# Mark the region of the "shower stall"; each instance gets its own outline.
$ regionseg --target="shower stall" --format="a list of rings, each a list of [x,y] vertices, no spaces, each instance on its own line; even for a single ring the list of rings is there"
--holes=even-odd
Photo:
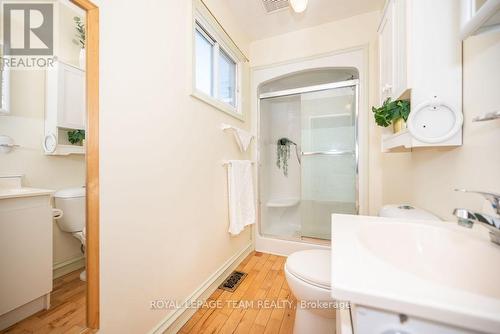
[[[323,243],[331,238],[331,213],[359,214],[359,162],[358,119],[360,82],[358,70],[351,68],[330,68],[303,71],[279,77],[261,84],[257,90],[259,146],[258,152],[259,168],[259,234],[266,237],[304,242]]]

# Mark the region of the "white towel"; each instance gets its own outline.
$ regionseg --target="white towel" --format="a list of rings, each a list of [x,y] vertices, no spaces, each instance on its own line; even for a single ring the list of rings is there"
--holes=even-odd
[[[230,160],[228,166],[228,177],[229,199],[229,218],[230,222],[229,227],[229,234],[236,235],[243,231],[245,226],[255,223],[255,211],[254,198],[251,161],[245,160]]]
[[[250,133],[246,131],[239,128],[234,127],[234,134],[239,147],[242,152],[245,152],[248,148],[253,137],[254,136]]]
[[[233,134],[236,141],[239,147],[241,152],[245,152],[248,148],[250,144],[253,137],[253,135],[249,132],[239,128],[226,124],[222,124],[221,129],[224,130],[233,130]]]

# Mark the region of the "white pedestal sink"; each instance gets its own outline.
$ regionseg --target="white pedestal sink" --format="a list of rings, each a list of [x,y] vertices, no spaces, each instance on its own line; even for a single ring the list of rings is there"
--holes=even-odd
[[[355,305],[382,310],[430,321],[437,324],[452,326],[458,330],[449,333],[468,333],[475,332],[500,333],[500,246],[490,243],[487,229],[481,226],[476,226],[471,230],[459,226],[455,223],[421,221],[402,221],[398,219],[342,215],[332,215],[332,298],[339,300],[349,301]]]

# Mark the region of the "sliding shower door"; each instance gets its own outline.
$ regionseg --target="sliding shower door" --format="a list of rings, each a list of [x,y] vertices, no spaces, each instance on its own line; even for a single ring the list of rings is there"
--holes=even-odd
[[[260,100],[259,177],[260,183],[260,230],[262,234],[288,238],[301,238],[330,239],[332,213],[358,214],[357,159],[357,112],[358,80],[348,81],[260,94]],[[278,153],[285,148],[287,156],[279,158]],[[280,163],[280,159],[286,159],[286,172]],[[283,142],[288,143],[286,147],[281,146]]]
[[[331,239],[331,213],[357,214],[358,210],[357,191],[357,143],[356,139],[357,107],[357,86],[348,86],[301,94],[301,132],[302,136],[301,193],[301,236],[322,239]]]

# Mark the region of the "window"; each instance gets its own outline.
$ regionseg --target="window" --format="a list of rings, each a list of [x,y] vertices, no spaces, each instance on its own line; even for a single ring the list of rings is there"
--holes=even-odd
[[[213,96],[213,56],[214,42],[209,36],[202,32],[202,30],[197,28],[195,32],[195,48],[196,58],[195,62],[196,70],[195,68],[196,76],[196,88],[202,92],[210,96]]]
[[[236,63],[222,50],[220,50],[219,57],[219,96],[220,100],[231,105],[231,106],[236,107]]]
[[[194,43],[193,62],[193,68],[194,72],[193,77],[193,96],[194,96],[210,104],[221,110],[241,119],[243,115],[241,111],[240,96],[239,88],[241,79],[240,70],[241,63],[246,60],[244,56],[224,30],[206,8],[201,1],[195,0],[195,7],[193,37]]]

